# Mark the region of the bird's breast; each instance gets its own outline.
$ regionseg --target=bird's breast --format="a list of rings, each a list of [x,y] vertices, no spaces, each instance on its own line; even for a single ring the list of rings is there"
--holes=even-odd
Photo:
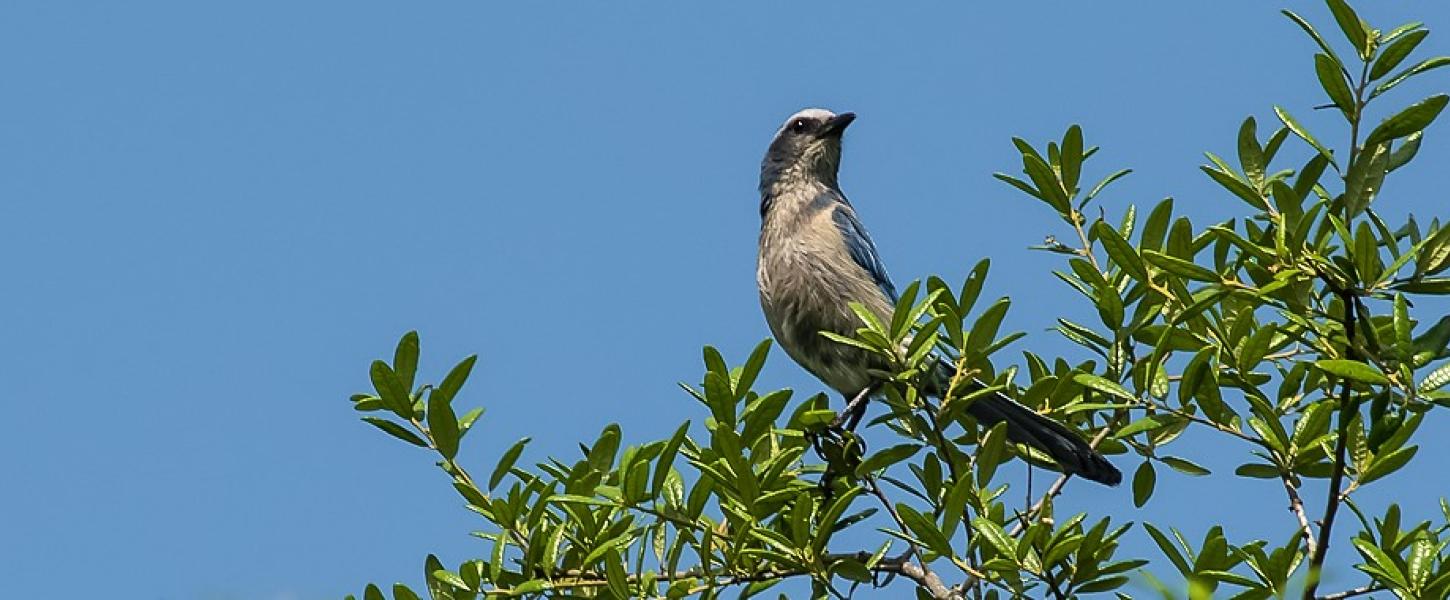
[[[845,251],[841,235],[826,215],[824,223],[797,223],[791,228],[776,226],[768,220],[762,229],[757,268],[757,277],[762,307],[769,327],[780,345],[792,358],[833,388],[844,394],[854,394],[869,383],[868,370],[875,360],[862,351],[827,339],[819,333],[825,331],[851,337],[861,325],[860,319],[850,308],[851,302],[859,302],[888,318],[891,309],[874,284]]]

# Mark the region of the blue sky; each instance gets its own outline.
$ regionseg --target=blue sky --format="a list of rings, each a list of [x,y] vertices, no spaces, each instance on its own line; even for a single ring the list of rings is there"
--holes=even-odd
[[[1017,171],[1011,135],[1041,142],[1080,122],[1090,143],[1103,145],[1087,175],[1134,168],[1104,199],[1111,214],[1169,196],[1201,225],[1244,211],[1197,170],[1205,150],[1231,155],[1238,122],[1253,113],[1269,131],[1273,104],[1284,105],[1337,146],[1346,138],[1313,82],[1312,44],[1268,2],[870,6],[749,2],[703,7],[661,2],[552,6],[474,2],[8,3],[0,11],[0,147],[1,363],[6,430],[0,437],[0,557],[9,597],[103,593],[120,598],[335,598],[373,581],[419,583],[422,556],[435,551],[451,564],[483,553],[472,518],[428,457],[358,422],[345,397],[367,386],[366,366],[411,328],[422,332],[424,375],[434,378],[470,352],[481,358],[460,403],[488,407],[460,460],[485,466],[518,437],[533,436],[527,459],[566,454],[614,420],[632,441],[660,438],[701,412],[674,384],[699,378],[699,346],[713,343],[736,361],[767,334],[754,293],[758,160],[779,122],[805,105],[855,111],[842,179],[899,283],[934,273],[958,281],[982,255],[995,261],[985,294],[1018,298],[1006,326],[1030,332],[1015,348],[1081,356],[1046,328],[1059,313],[1090,319],[1091,310],[1049,274],[1061,258],[1024,249],[1061,230],[1044,208],[990,178],[992,171]],[[1167,522],[1226,523],[1232,540],[1287,537],[1292,522],[1277,484],[1228,478],[1246,449],[1219,438],[1193,437],[1180,451],[1225,474],[1197,480],[1165,474],[1149,507],[1132,509],[1129,491],[1073,484],[1058,511],[1089,507],[1120,520]],[[1394,220],[1447,214],[1443,165],[1450,163],[1446,123],[1435,125],[1410,172],[1394,174],[1377,206]],[[1425,423],[1419,465],[1364,492],[1370,507],[1399,498],[1411,519],[1435,518],[1434,498],[1450,489],[1434,457],[1450,454],[1445,414]],[[1363,13],[1381,28],[1418,18],[1434,29],[1427,51],[1450,54],[1450,5],[1381,2]],[[822,387],[777,353],[760,384],[812,393]],[[1444,70],[1403,86],[1383,104],[1399,107],[1448,86]],[[1330,37],[1339,35],[1321,4],[1292,2]],[[1137,529],[1125,545],[1157,556]],[[1447,303],[1425,302],[1426,319],[1448,312]]]

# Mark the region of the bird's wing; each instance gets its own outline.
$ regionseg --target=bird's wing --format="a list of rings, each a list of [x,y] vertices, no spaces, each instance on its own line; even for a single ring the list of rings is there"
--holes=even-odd
[[[842,235],[848,252],[853,260],[868,273],[881,291],[894,304],[897,300],[897,292],[878,253],[874,244],[865,228],[859,221],[850,205],[842,197],[834,208],[832,219]]]

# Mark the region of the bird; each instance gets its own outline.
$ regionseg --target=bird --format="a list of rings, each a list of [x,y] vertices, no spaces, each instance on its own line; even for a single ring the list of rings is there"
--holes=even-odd
[[[851,337],[863,324],[850,305],[857,302],[888,323],[898,295],[873,240],[838,183],[843,134],[857,115],[809,107],[790,116],[775,134],[762,161],[759,181],[761,225],[757,259],[757,285],[764,316],[776,342],[795,362],[848,400],[863,399],[883,383],[871,373],[889,368],[884,357],[826,338],[821,331]],[[967,409],[984,427],[1006,422],[1007,439],[1039,449],[1053,459],[1063,472],[1107,485],[1118,485],[1122,473],[1072,429],[1021,404],[999,391],[973,401]],[[926,391],[939,397],[954,373],[952,362],[939,357]],[[974,379],[969,385],[982,390],[986,385]],[[865,402],[847,403],[864,412]],[[860,417],[859,411],[851,420],[850,429]]]

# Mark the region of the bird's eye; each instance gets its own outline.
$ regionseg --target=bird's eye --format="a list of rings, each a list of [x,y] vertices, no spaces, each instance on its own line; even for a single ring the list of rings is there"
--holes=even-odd
[[[793,133],[800,134],[806,132],[809,128],[810,122],[805,119],[796,119],[790,124],[790,129]]]

